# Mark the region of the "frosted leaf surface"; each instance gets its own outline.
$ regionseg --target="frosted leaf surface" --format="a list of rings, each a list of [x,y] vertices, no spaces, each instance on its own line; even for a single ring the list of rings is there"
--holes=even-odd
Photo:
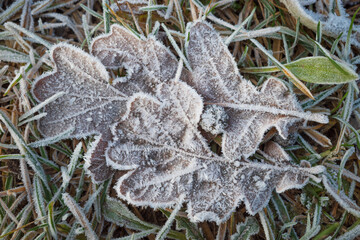
[[[32,90],[33,95],[39,103],[64,90],[65,94],[49,104],[45,107],[46,116],[39,120],[38,128],[43,135],[48,137],[55,136],[67,129],[74,128],[73,137],[82,137],[107,131],[109,125],[119,120],[121,114],[125,108],[126,95],[113,87],[108,83],[109,77],[105,67],[95,58],[75,47],[67,44],[62,43],[54,46],[51,50],[51,56],[52,60],[55,64],[55,68],[52,72],[44,74],[35,80]]]
[[[110,34],[101,35],[92,42],[91,50],[92,54],[98,58],[107,68],[116,69],[123,67],[125,67],[127,71],[127,76],[123,79],[118,79],[118,87],[122,89],[126,84],[126,89],[128,89],[135,88],[144,92],[149,93],[153,91],[152,87],[161,82],[166,82],[172,80],[175,76],[177,68],[178,62],[175,56],[162,44],[152,36],[140,39],[127,29],[117,25],[112,25]],[[183,75],[181,79],[183,79],[186,73],[184,70]],[[142,86],[138,85],[140,79]]]
[[[45,136],[49,137],[56,136],[67,129],[73,128],[72,137],[80,138],[94,134],[101,135],[99,141],[95,141],[88,152],[87,160],[92,161],[92,165],[88,167],[94,177],[94,181],[101,181],[107,179],[111,174],[113,170],[106,165],[105,154],[105,150],[110,139],[105,138],[111,136],[109,133],[109,126],[120,119],[126,108],[126,95],[109,84],[109,76],[104,66],[95,58],[75,47],[67,44],[62,43],[54,46],[51,50],[51,56],[52,60],[55,64],[54,70],[39,77],[33,84],[32,92],[37,101],[41,102],[58,93],[64,91],[65,94],[45,106],[46,116],[39,120],[38,125],[39,131]]]
[[[95,140],[91,144],[85,156],[85,167],[88,171],[91,176],[93,181],[99,183],[109,178],[115,171],[115,170],[108,166],[106,160],[105,156],[105,152],[108,147],[111,140],[111,135],[107,132],[95,137]]]
[[[245,138],[232,138],[242,129],[230,127],[246,123],[266,127],[275,125],[284,136],[288,125],[308,116],[299,108],[293,96],[288,93],[282,83],[274,79],[267,81],[260,91],[241,78],[229,52],[223,45],[218,34],[213,40],[221,53],[209,58],[222,60],[223,69],[202,56],[196,60],[194,74],[199,79],[208,78],[209,82],[196,82],[191,79],[191,74],[185,70],[179,79],[175,79],[179,63],[169,50],[153,38],[139,39],[129,31],[119,26],[113,26],[110,34],[100,36],[92,43],[92,52],[100,61],[78,49],[66,44],[56,45],[51,51],[52,60],[55,64],[55,71],[42,76],[34,83],[33,94],[40,103],[62,91],[66,93],[47,105],[45,110],[48,114],[39,123],[39,129],[46,136],[56,135],[68,128],[74,128],[74,136],[81,137],[96,134],[95,141],[91,144],[85,157],[87,167],[96,183],[105,180],[116,170],[128,170],[126,174],[119,178],[115,187],[119,197],[137,205],[143,205],[155,207],[169,207],[184,199],[188,206],[188,213],[191,221],[200,221],[211,220],[219,223],[225,221],[240,203],[244,202],[249,213],[254,214],[266,206],[274,189],[280,192],[290,188],[300,188],[315,174],[320,173],[322,169],[312,168],[305,162],[300,166],[293,165],[284,151],[277,144],[264,152],[269,162],[250,162],[244,157],[255,151],[265,131],[251,130]],[[203,109],[203,100],[199,93],[207,100],[216,103],[208,106],[220,110],[207,120],[229,139],[223,149],[230,148],[224,157],[217,155],[210,150],[198,127]],[[115,86],[109,84],[109,77],[105,67],[114,69],[123,67],[127,68],[127,77],[115,80]],[[243,144],[247,147],[255,142],[250,151],[244,154]],[[202,45],[210,39],[207,35],[196,44]],[[210,29],[210,38],[213,31],[209,25],[201,24]],[[267,102],[261,98],[261,94],[268,96]],[[191,39],[188,50],[194,46]],[[188,81],[194,88],[183,82]],[[250,119],[249,114],[257,118]],[[203,64],[203,71],[199,66]],[[204,88],[201,83],[209,87]]]
[[[193,77],[187,79],[189,85],[193,86],[198,93],[203,96],[205,102],[224,107],[228,116],[228,127],[224,130],[222,150],[225,156],[230,159],[237,159],[243,156],[247,157],[253,154],[257,149],[262,139],[265,132],[272,127],[276,127],[281,137],[286,138],[289,133],[288,129],[296,123],[310,120],[325,123],[328,121],[327,117],[322,115],[303,111],[293,94],[289,92],[285,85],[279,80],[272,78],[266,81],[259,91],[248,81],[243,78],[239,73],[234,59],[219,35],[212,26],[205,22],[197,22],[188,29],[189,40],[187,44],[187,51],[188,59],[193,70]]]
[[[225,129],[227,125],[228,120],[228,116],[223,107],[215,105],[207,105],[204,110],[204,112],[201,116],[200,126],[206,131],[211,133],[215,135],[224,132]]]
[[[322,25],[322,33],[329,36],[336,38],[342,33],[340,40],[346,42],[349,26],[350,28],[351,18],[345,11],[343,4],[344,1],[338,0],[336,6],[337,9],[335,9],[330,12],[327,10],[332,8],[329,6],[323,6],[323,4],[315,4],[321,0],[306,1],[302,0],[281,0],[281,1],[295,18],[300,20],[301,23],[316,32],[318,22],[320,21]],[[353,25],[353,32],[350,38],[351,43],[355,46],[359,48],[360,46],[360,25]],[[314,4],[316,5],[310,9],[308,5],[311,5]],[[331,3],[325,3],[329,5]]]
[[[169,84],[164,84],[159,92],[159,98],[155,98],[149,95],[139,93],[133,96],[133,100],[129,100],[128,111],[121,122],[113,129],[113,135],[120,138],[113,145],[107,153],[109,164],[115,168],[121,170],[131,169],[145,160],[143,154],[154,152],[153,156],[146,160],[155,162],[164,159],[173,148],[179,148],[189,150],[196,156],[203,154],[208,147],[206,142],[197,130],[197,126],[202,110],[202,101],[199,95],[191,88],[184,83],[180,82]],[[170,148],[166,152],[159,151],[160,147],[156,147],[157,143],[162,143],[162,147]],[[137,139],[144,139],[144,141],[137,143]],[[131,144],[129,140],[133,139],[135,142]],[[126,156],[131,152],[130,159]],[[150,141],[145,144],[146,140]],[[120,166],[117,162],[121,162]]]
[[[125,67],[127,71],[127,76],[122,78],[114,79],[113,84],[114,88],[124,93],[128,96],[142,92],[141,94],[152,96],[162,99],[173,93],[166,92],[167,87],[162,87],[165,83],[172,84],[178,67],[178,61],[169,50],[153,37],[139,39],[138,37],[128,30],[117,25],[112,25],[110,33],[101,35],[94,40],[91,47],[93,53],[107,68],[115,69]],[[94,180],[99,182],[108,178],[111,174],[112,170],[109,169],[105,160],[105,151],[108,147],[108,132],[101,135],[92,145],[87,156],[87,168],[91,173]],[[202,112],[202,102],[199,96],[185,84],[180,82],[175,86],[178,86],[190,89],[198,99],[193,102],[187,102],[188,106],[184,106],[183,110],[196,106],[200,107],[198,111]],[[199,116],[188,116],[190,121],[198,122]],[[180,94],[181,90],[175,92]],[[184,76],[189,76],[186,72]]]
[[[128,105],[127,113],[119,123],[111,129],[115,139],[107,152],[108,164],[119,170],[130,170],[119,179],[115,187],[119,197],[135,205],[157,207],[168,207],[173,205],[183,198],[188,205],[188,216],[193,221],[215,221],[219,223],[225,221],[240,203],[244,201],[249,214],[254,214],[261,210],[268,202],[272,192],[275,188],[279,191],[293,187],[303,186],[308,180],[312,168],[304,168],[293,165],[288,161],[278,161],[273,163],[255,162],[250,162],[243,160],[229,162],[227,158],[218,156],[209,149],[197,128],[202,106],[200,97],[189,87],[182,83],[164,84],[160,92],[164,93],[162,100],[143,94],[136,94]],[[283,186],[286,178],[286,188]]]

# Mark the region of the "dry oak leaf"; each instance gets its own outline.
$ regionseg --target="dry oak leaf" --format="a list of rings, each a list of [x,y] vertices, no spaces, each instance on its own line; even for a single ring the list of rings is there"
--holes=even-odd
[[[96,134],[102,148],[97,149],[92,152],[92,156],[94,164],[91,168],[95,168],[106,176],[110,176],[113,170],[105,165],[104,149],[106,149],[109,139],[111,136],[109,126],[119,120],[126,107],[127,94],[109,84],[109,76],[107,70],[98,59],[71,45],[63,43],[54,45],[50,51],[51,58],[55,65],[54,70],[48,73],[42,75],[36,79],[32,87],[32,94],[39,103],[61,92],[65,94],[45,106],[45,111],[47,115],[38,121],[38,128],[42,135],[49,137],[57,136],[68,129],[73,128],[72,137],[80,138]]]
[[[274,78],[270,78],[264,83],[259,91],[247,80],[240,75],[236,64],[231,54],[218,33],[208,22],[199,21],[189,25],[187,35],[189,37],[186,47],[187,56],[192,69],[192,78],[187,78],[186,82],[196,90],[204,99],[205,104],[211,104],[224,107],[229,119],[223,135],[222,151],[226,157],[233,160],[252,155],[258,148],[265,132],[271,127],[275,127],[279,133],[281,137],[286,138],[289,134],[288,128],[299,122],[314,121],[322,123],[328,123],[328,118],[324,115],[308,112],[304,112],[294,96],[281,81]]]
[[[61,134],[64,130],[73,128],[72,137],[80,138],[95,134],[96,138],[86,156],[86,165],[95,181],[100,182],[110,177],[112,170],[106,164],[105,151],[111,138],[109,126],[116,122],[120,119],[126,108],[125,106],[129,96],[140,91],[155,95],[159,85],[174,78],[176,73],[178,61],[170,51],[153,37],[140,39],[123,27],[113,25],[109,34],[102,35],[94,40],[91,47],[93,52],[99,59],[94,57],[71,45],[62,43],[53,46],[49,53],[55,65],[54,71],[42,75],[34,82],[32,90],[33,95],[38,102],[42,102],[60,92],[65,92],[62,96],[46,105],[45,110],[47,115],[38,122],[38,129],[45,137],[51,137]],[[127,77],[116,79],[109,85],[109,75],[105,67],[112,68],[126,67],[127,71]]]
[[[229,163],[229,159],[215,155],[209,148],[206,141],[201,135],[197,128],[202,111],[203,104],[199,95],[191,88],[180,81],[174,81],[175,74],[178,62],[164,46],[153,38],[145,39],[140,39],[124,28],[114,25],[110,33],[96,39],[92,45],[92,53],[100,59],[106,67],[113,68],[125,67],[129,73],[125,80],[121,79],[115,86],[127,84],[131,86],[123,86],[122,89],[142,89],[128,101],[127,112],[119,123],[114,124],[112,128],[114,140],[106,152],[107,165],[119,170],[128,170],[129,172],[118,180],[115,188],[120,198],[125,199],[129,202],[138,205],[157,207],[168,207],[183,199],[188,203],[189,218],[194,221],[213,220],[219,222],[224,221],[238,205],[240,201],[244,201],[249,212],[254,214],[266,205],[274,188],[280,192],[290,188],[303,186],[311,175],[310,169],[293,166],[290,162],[282,161],[278,167],[273,164],[252,163],[245,160]],[[183,70],[181,80],[187,80],[189,76],[188,72]],[[137,86],[138,79],[143,79],[145,86]],[[158,86],[154,92],[153,86]]]
[[[291,188],[300,188],[305,185],[310,177],[316,179],[313,175],[323,171],[323,167],[309,168],[308,162],[303,162],[300,167],[292,164],[285,152],[276,144],[270,147],[269,157],[274,155],[273,162],[251,162],[245,159],[231,161],[212,152],[197,128],[201,112],[201,100],[198,94],[188,86],[180,82],[170,85],[163,85],[162,93],[169,98],[163,100],[144,94],[137,94],[133,96],[133,100],[129,101],[128,110],[121,121],[111,129],[115,139],[106,153],[109,166],[119,170],[129,170],[118,181],[115,187],[119,197],[137,206],[169,207],[182,200],[187,201],[187,212],[191,221],[215,221],[219,223],[224,222],[243,200],[247,210],[251,214],[255,214],[266,206],[274,189],[279,193]]]
[[[50,51],[51,58],[55,65],[54,70],[37,78],[33,84],[32,91],[33,95],[38,102],[42,102],[60,92],[65,92],[65,94],[49,104],[45,108],[46,116],[38,121],[38,128],[42,135],[49,137],[55,136],[72,127],[75,128],[71,136],[79,138],[95,134],[103,133],[108,128],[109,124],[116,122],[120,117],[125,108],[126,94],[115,88],[109,84],[109,76],[104,66],[94,57],[71,45],[62,43],[54,46]]]
[[[91,45],[91,53],[99,59],[106,68],[113,69],[125,68],[127,73],[125,77],[116,78],[113,82],[114,88],[120,90],[130,96],[139,92],[145,93],[156,97],[163,98],[160,90],[165,83],[171,85],[175,79],[178,66],[178,61],[174,55],[162,44],[151,35],[147,38],[141,36],[140,38],[127,29],[118,25],[112,25],[110,33],[101,35],[94,39]],[[86,157],[87,161],[87,166],[94,180],[98,182],[111,177],[104,169],[107,165],[105,159],[105,150],[109,141],[108,135],[97,137],[91,146]],[[188,72],[184,69],[179,79],[185,78],[189,76]],[[198,105],[202,105],[202,102]]]
[[[123,28],[114,26],[110,34],[101,36],[92,43],[92,51],[106,66],[114,68],[125,67],[128,72],[128,77],[116,79],[114,86],[108,83],[109,77],[104,66],[95,58],[78,49],[66,44],[60,44],[53,47],[51,51],[52,59],[55,63],[55,71],[39,77],[34,84],[32,91],[38,101],[42,101],[64,90],[64,95],[47,105],[45,109],[48,115],[39,122],[39,129],[46,136],[53,136],[68,128],[74,128],[74,137],[83,137],[96,133],[97,136],[87,154],[87,167],[95,181],[101,181],[109,177],[113,169],[130,171],[119,179],[115,187],[119,197],[137,205],[149,205],[153,207],[169,207],[183,198],[188,204],[188,213],[192,221],[212,220],[219,223],[227,219],[242,200],[250,214],[255,214],[266,205],[274,188],[279,192],[292,188],[300,188],[308,181],[309,177],[316,179],[313,175],[323,171],[322,167],[309,168],[308,163],[301,167],[292,164],[280,149],[275,155],[273,162],[250,162],[245,159],[237,158],[238,160],[217,156],[210,149],[197,128],[203,108],[203,101],[196,91],[180,79],[188,80],[189,73],[185,71],[176,80],[177,60],[163,45],[152,38],[138,39],[130,32]]]
[[[153,36],[151,35],[147,38],[140,36],[140,38],[127,29],[118,25],[112,25],[110,33],[101,35],[93,40],[91,47],[91,53],[99,59],[106,68],[113,69],[125,68],[127,72],[126,77],[115,79],[114,84],[121,84],[125,82],[128,86],[124,86],[118,87],[127,91],[136,92],[140,90],[147,93],[153,93],[154,87],[160,83],[170,82],[174,79],[178,65],[178,60],[170,51],[167,47],[166,47]],[[184,69],[180,78],[183,79],[188,76],[188,72]]]

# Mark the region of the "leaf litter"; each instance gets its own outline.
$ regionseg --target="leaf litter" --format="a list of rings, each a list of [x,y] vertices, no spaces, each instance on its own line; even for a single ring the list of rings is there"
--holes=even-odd
[[[74,137],[83,137],[92,134],[98,135],[87,156],[87,167],[96,182],[109,178],[110,169],[129,171],[116,182],[115,188],[119,197],[137,205],[157,207],[170,207],[181,199],[188,203],[187,213],[192,221],[214,221],[220,223],[227,219],[241,201],[244,201],[248,212],[253,215],[266,206],[274,189],[280,192],[293,188],[301,188],[310,178],[317,179],[312,175],[323,172],[322,167],[310,168],[309,164],[304,162],[299,166],[293,165],[284,151],[274,151],[281,146],[274,143],[269,151],[269,156],[274,155],[272,164],[251,161],[247,158],[256,151],[265,133],[270,127],[275,126],[283,138],[287,138],[289,127],[300,121],[316,121],[327,124],[327,117],[320,114],[303,111],[293,95],[282,82],[276,79],[269,79],[263,85],[260,92],[249,82],[241,77],[230,53],[214,29],[207,22],[197,22],[190,28],[187,52],[193,72],[186,71],[175,78],[179,63],[166,47],[152,37],[145,39],[140,39],[125,28],[113,25],[109,34],[97,37],[91,45],[91,52],[101,63],[93,57],[73,47],[62,44],[54,46],[51,51],[56,70],[41,77],[33,84],[33,95],[40,101],[61,90],[67,89],[65,95],[48,104],[44,109],[48,114],[39,121],[39,130],[46,136],[53,136],[58,134],[57,130],[67,127],[74,127]],[[222,156],[213,153],[198,128],[203,108],[203,100],[225,108],[228,126],[224,128]],[[109,77],[104,67],[111,69],[125,67],[129,75],[113,80],[113,85],[109,84]]]
[[[39,16],[25,13],[39,7],[47,14],[53,9],[62,9],[66,4],[55,5],[26,2],[20,27],[12,23],[5,24],[10,34],[4,32],[5,39],[14,34],[16,40],[30,55],[26,70],[18,74],[6,91],[13,100],[13,94],[21,96],[20,111],[26,111],[17,127],[4,115],[6,127],[12,129],[12,137],[20,143],[28,161],[41,163],[26,168],[23,160],[21,171],[30,191],[32,171],[42,172],[42,167],[58,169],[56,174],[63,177],[70,187],[65,191],[62,185],[57,189],[57,179],[36,178],[37,192],[32,199],[42,209],[39,216],[42,222],[49,222],[49,229],[39,233],[54,237],[59,233],[69,232],[68,238],[84,234],[89,238],[94,238],[104,230],[105,225],[92,229],[100,220],[101,203],[105,202],[110,211],[102,213],[106,216],[115,208],[108,206],[114,182],[117,196],[135,205],[167,208],[162,213],[169,218],[163,227],[148,223],[129,215],[124,225],[139,231],[132,238],[143,237],[158,232],[157,238],[184,239],[180,229],[186,230],[186,237],[194,236],[201,238],[202,232],[196,232],[199,225],[207,237],[212,238],[206,223],[195,224],[187,222],[185,210],[189,219],[195,222],[210,220],[220,223],[218,237],[248,238],[259,230],[248,232],[247,221],[235,230],[234,220],[238,222],[241,212],[235,210],[241,201],[245,202],[246,214],[259,213],[263,233],[268,238],[279,234],[286,239],[300,233],[305,238],[309,236],[325,236],[325,230],[334,237],[341,232],[340,226],[351,224],[352,217],[344,215],[341,225],[327,229],[326,221],[319,225],[321,214],[338,219],[338,215],[321,210],[329,207],[316,203],[304,203],[309,212],[315,204],[312,226],[301,221],[285,223],[281,230],[275,228],[274,209],[288,220],[295,216],[287,202],[296,200],[286,192],[268,203],[274,189],[280,193],[293,188],[303,188],[302,193],[319,197],[321,203],[329,201],[318,187],[324,186],[330,196],[352,215],[358,215],[354,181],[348,190],[347,182],[341,183],[341,179],[357,179],[349,168],[354,156],[348,156],[339,168],[332,159],[331,142],[335,141],[326,132],[334,127],[334,118],[344,124],[336,153],[341,153],[357,141],[358,135],[347,131],[349,112],[358,105],[353,93],[346,93],[341,86],[323,88],[319,85],[306,85],[315,95],[315,100],[307,100],[278,74],[274,77],[261,76],[261,70],[245,78],[239,74],[238,67],[255,66],[242,56],[243,62],[235,63],[239,53],[233,46],[239,46],[237,36],[229,48],[223,44],[220,35],[235,35],[224,29],[222,24],[209,10],[228,14],[229,9],[236,9],[236,5],[230,6],[231,1],[222,1],[218,5],[202,7],[200,2],[193,0],[186,11],[182,2],[170,1],[168,6],[148,3],[148,7],[137,8],[136,1],[119,1],[124,13],[131,14],[140,35],[117,16],[115,21],[119,20],[126,28],[113,24],[109,33],[90,40],[99,25],[90,34],[88,22],[85,41],[78,25],[72,24],[73,36],[89,46],[90,54],[66,43],[52,45],[50,53],[52,64],[45,57],[32,69],[38,59],[38,48],[31,49],[35,43],[49,47],[55,38],[31,33],[41,30],[28,23]],[[162,25],[176,51],[176,56],[161,42],[165,40],[157,22],[153,33],[144,38],[140,14],[148,14],[146,32],[152,29],[149,16],[164,16],[181,29],[181,33]],[[27,70],[33,76],[43,62],[55,69],[39,77],[32,84],[32,93],[40,105],[27,112],[29,104],[26,92]],[[72,138],[83,139],[91,135],[95,138],[73,141],[76,145],[76,156],[81,159],[80,146],[84,147],[85,171],[80,171],[83,165],[72,159],[67,168],[76,171],[67,175],[62,155],[70,157],[72,152],[63,139]],[[69,207],[80,224],[67,225],[63,203],[57,200],[60,193],[73,192],[75,186],[76,191]],[[239,119],[248,122],[247,137],[253,134],[255,138],[247,138],[240,144],[228,137],[235,134],[230,129],[239,129]],[[323,103],[336,103],[333,92],[346,102],[330,112],[337,114],[328,124]],[[306,133],[306,138],[300,137],[298,143],[275,140],[287,145],[286,151],[278,144],[269,140],[277,130],[281,138]],[[84,182],[92,187],[84,208],[76,205],[84,191]],[[105,219],[112,223],[108,235],[112,237],[122,213],[113,214]],[[197,9],[215,22],[214,27],[205,20],[196,20]],[[286,60],[290,57],[309,63],[305,58],[297,58],[284,42]],[[347,66],[358,61],[345,54],[354,54],[348,47],[344,53]],[[194,22],[189,22],[186,33],[183,13],[190,12]],[[34,130],[32,124],[35,119],[38,123],[38,129],[46,139],[41,139]],[[211,64],[228,66],[201,71],[200,62],[205,69]],[[289,35],[304,41],[303,34],[284,31]],[[57,153],[51,155],[61,167],[50,159],[47,145]],[[16,225],[21,226],[30,212],[28,207],[26,213]],[[27,145],[29,133],[39,140]],[[170,229],[173,221],[182,226],[177,231]],[[4,234],[11,234],[12,224],[5,229],[1,223]],[[280,37],[278,30],[265,38],[270,43],[269,37]],[[11,215],[16,206],[8,205],[6,213]],[[271,3],[266,5],[265,12],[276,10]],[[355,223],[349,236],[358,236]],[[66,15],[68,21],[78,22],[78,18]],[[103,16],[108,27],[110,17],[105,12]],[[331,47],[338,54],[343,45]],[[326,167],[332,166],[331,171],[318,162],[322,157]],[[91,175],[92,184],[85,177],[85,172]],[[91,0],[84,9],[92,10]],[[9,14],[6,18],[17,19],[17,15]],[[30,38],[23,38],[16,32],[24,33]],[[43,106],[45,112],[34,115]],[[56,196],[51,198],[50,185]],[[82,17],[83,24],[91,18]],[[319,144],[314,146],[306,141],[313,141]],[[191,40],[201,35],[199,42]],[[333,65],[332,55],[326,55]],[[23,54],[21,48],[16,48],[17,53]],[[299,225],[307,225],[303,232]],[[305,40],[306,51],[311,51]],[[319,154],[319,149],[330,149]],[[175,206],[172,214],[166,212]],[[40,150],[41,156],[36,153],[34,148]],[[282,35],[283,41],[291,39]],[[15,47],[8,45],[4,51]],[[269,56],[277,51],[264,53]],[[74,105],[81,110],[74,112]],[[328,144],[321,144],[325,137]],[[305,149],[309,154],[299,153]],[[177,12],[172,12],[173,3]],[[227,23],[230,29],[237,28]],[[20,234],[15,230],[14,238]],[[38,234],[31,231],[28,236]],[[242,149],[243,143],[250,144]],[[221,223],[229,218],[228,224]],[[195,51],[199,45],[202,51]],[[306,106],[306,113],[300,106]],[[78,186],[73,184],[79,178]],[[242,34],[241,28],[235,32]],[[213,84],[220,82],[223,86]],[[12,144],[1,144],[6,147]],[[114,199],[115,204],[121,203]]]

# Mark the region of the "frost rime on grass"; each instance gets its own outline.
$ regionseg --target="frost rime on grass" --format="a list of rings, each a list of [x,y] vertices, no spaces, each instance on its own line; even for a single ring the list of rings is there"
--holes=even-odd
[[[316,12],[310,10],[307,6],[315,3],[321,0],[280,0],[286,7],[293,16],[297,19],[299,18],[302,24],[316,32],[318,22],[320,22],[322,26],[322,30],[323,34],[336,38],[342,33],[340,40],[346,42],[349,28],[351,23],[351,18],[347,15],[343,6],[343,1],[339,0],[336,1],[337,11],[339,15],[332,12],[327,13],[327,9],[319,8],[320,5],[315,7]],[[350,39],[351,44],[359,48],[360,46],[360,26],[354,24],[352,35]],[[334,3],[330,1],[329,5]]]
[[[130,13],[139,14],[143,14],[144,12],[139,9],[142,7],[144,7],[148,5],[148,0],[116,0],[115,3],[111,4],[111,7],[114,12],[120,11]],[[131,8],[130,10],[128,4],[130,4]]]

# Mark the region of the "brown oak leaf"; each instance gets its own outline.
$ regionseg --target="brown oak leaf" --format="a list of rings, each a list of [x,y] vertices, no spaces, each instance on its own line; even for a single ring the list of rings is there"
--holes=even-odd
[[[104,132],[108,128],[109,124],[116,122],[124,109],[124,105],[127,98],[126,94],[115,88],[109,84],[109,75],[105,68],[96,58],[73,46],[62,43],[54,46],[51,50],[50,54],[55,66],[53,71],[40,76],[34,83],[32,89],[33,95],[39,103],[62,91],[66,93],[49,104],[44,108],[47,115],[38,122],[38,129],[44,136],[48,137],[55,136],[72,127],[74,128],[73,137],[83,137]]]
[[[91,53],[95,56],[102,62],[105,67],[112,69],[125,68],[127,72],[127,76],[116,78],[113,82],[113,87],[125,93],[129,96],[140,92],[160,97],[159,90],[164,83],[171,84],[175,79],[178,63],[176,57],[170,52],[168,48],[156,40],[154,36],[140,38],[126,28],[116,25],[112,25],[110,33],[101,35],[94,39],[91,45]],[[100,181],[109,178],[109,169],[105,170],[104,150],[108,147],[109,136],[106,132],[106,139],[102,136],[96,139],[89,151],[87,157],[87,166],[95,180]],[[180,77],[182,79],[189,76],[185,69]]]
[[[275,79],[268,80],[259,92],[247,81],[241,78],[230,54],[215,31],[207,23],[199,22],[190,31],[188,55],[194,71],[191,73],[184,69],[169,50],[152,36],[140,38],[124,27],[112,26],[111,32],[95,39],[91,47],[93,56],[67,44],[55,45],[50,52],[55,65],[55,70],[38,78],[31,91],[40,103],[60,92],[66,93],[45,106],[47,115],[39,121],[39,130],[46,136],[54,136],[69,128],[74,128],[73,137],[97,136],[86,154],[86,166],[95,181],[102,181],[108,178],[114,170],[129,171],[118,180],[115,188],[119,196],[133,204],[157,207],[167,207],[183,200],[187,203],[189,216],[192,221],[212,220],[219,223],[227,219],[242,200],[249,213],[254,214],[261,210],[268,202],[274,189],[279,192],[292,188],[300,188],[311,178],[318,179],[313,175],[324,171],[322,167],[312,167],[305,161],[300,166],[294,165],[284,151],[276,143],[268,143],[264,155],[269,161],[250,161],[246,158],[256,150],[266,130],[271,126],[276,126],[282,136],[286,136],[287,125],[300,120],[327,120],[321,115],[304,113],[295,100],[282,83]],[[219,119],[229,122],[224,127],[224,156],[219,156],[212,152],[198,129],[204,104],[202,97],[207,101],[224,108],[228,117]],[[125,67],[128,75],[115,79],[112,85],[105,67],[115,69]],[[208,40],[214,44],[211,49],[206,44]],[[236,137],[241,131],[246,133],[241,137]]]
[[[273,78],[268,79],[259,90],[240,75],[234,59],[218,33],[213,28],[210,24],[200,21],[192,24],[188,29],[186,36],[189,36],[186,49],[189,62],[193,70],[191,78],[186,79],[188,84],[194,87],[197,92],[202,95],[206,104],[215,105],[224,107],[227,114],[228,121],[227,126],[224,130],[222,150],[226,157],[233,160],[243,156],[247,157],[253,154],[257,149],[262,139],[265,132],[271,127],[275,127],[283,138],[287,138],[289,127],[300,121],[315,121],[326,124],[328,120],[326,116],[309,112],[304,112],[294,96],[280,80]]]
[[[57,135],[68,129],[73,128],[72,137],[80,138],[96,134],[101,143],[101,147],[93,151],[89,151],[88,158],[93,159],[93,165],[89,169],[96,169],[103,176],[98,176],[94,179],[100,181],[109,177],[113,170],[107,167],[104,154],[111,136],[109,126],[118,121],[126,108],[127,94],[109,84],[109,75],[106,69],[98,59],[69,44],[62,43],[54,46],[50,51],[50,55],[55,67],[53,71],[42,75],[36,79],[32,87],[32,91],[33,95],[38,102],[42,102],[60,92],[65,92],[65,94],[45,106],[46,116],[38,121],[38,129],[45,137],[52,137]]]
[[[268,155],[281,159],[271,162],[254,162],[244,159],[233,161],[217,155],[210,150],[197,128],[197,122],[193,119],[200,119],[201,105],[187,107],[196,102],[201,103],[199,96],[190,88],[182,83],[178,83],[171,86],[165,85],[163,91],[167,97],[162,100],[143,94],[136,95],[128,106],[128,112],[123,118],[112,130],[114,140],[107,152],[109,165],[118,170],[129,170],[126,174],[119,179],[115,187],[119,197],[135,205],[142,206],[150,206],[155,208],[171,206],[182,199],[187,203],[187,209],[189,217],[192,221],[215,221],[219,223],[225,221],[235,209],[242,200],[245,204],[248,212],[254,214],[261,210],[268,202],[274,189],[281,192],[291,188],[300,188],[315,174],[324,171],[322,167],[309,168],[309,164],[304,161],[300,167],[292,164],[285,152],[275,142],[270,148]]]

